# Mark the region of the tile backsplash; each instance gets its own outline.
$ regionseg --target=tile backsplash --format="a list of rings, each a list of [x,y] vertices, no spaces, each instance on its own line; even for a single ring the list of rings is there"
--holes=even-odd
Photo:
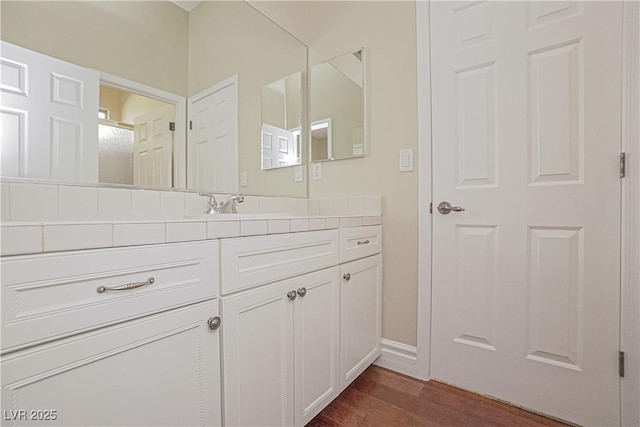
[[[207,199],[192,192],[178,191],[129,189],[14,182],[2,182],[0,190],[1,199],[0,204],[2,221],[60,221],[83,220],[154,220],[181,219],[188,215],[203,213],[207,210]],[[288,213],[296,215],[320,216],[339,215],[382,215],[381,196],[364,196],[310,199],[280,197],[246,196],[244,203],[238,204],[238,212],[243,213]],[[225,200],[226,195],[215,195],[219,201]]]

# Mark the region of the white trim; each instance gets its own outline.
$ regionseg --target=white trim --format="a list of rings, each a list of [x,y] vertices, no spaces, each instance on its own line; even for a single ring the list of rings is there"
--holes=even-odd
[[[100,81],[100,85],[126,91],[158,100],[167,103],[175,105],[176,110],[174,140],[174,154],[173,163],[174,175],[173,179],[174,183],[173,188],[186,188],[186,120],[187,116],[186,105],[186,98],[166,91],[149,86],[101,71],[99,71]]]
[[[428,380],[430,376],[431,307],[431,303],[432,217],[429,211],[432,195],[432,158],[431,119],[430,46],[429,23],[429,3],[425,1],[416,1],[417,51],[418,139],[419,203],[418,291],[417,324],[417,377],[423,380]]]
[[[638,405],[640,398],[640,158],[640,78],[640,2],[624,1],[623,21],[622,138],[622,150],[627,153],[627,177],[622,180],[622,196],[621,287],[621,348],[625,353],[625,377],[621,379],[621,425],[640,425],[640,409]]]
[[[381,354],[374,362],[375,365],[383,367],[412,377],[417,377],[417,348],[412,346],[386,339],[382,339],[381,344]]]

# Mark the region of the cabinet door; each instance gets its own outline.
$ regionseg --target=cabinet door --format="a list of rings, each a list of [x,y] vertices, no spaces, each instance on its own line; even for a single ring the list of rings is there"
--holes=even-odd
[[[339,267],[334,267],[300,277],[296,281],[298,297],[294,304],[295,368],[295,400],[296,412],[295,425],[302,426],[306,424],[336,397],[340,393],[339,324]]]
[[[218,300],[182,308],[108,327],[11,354],[1,358],[3,425],[127,426],[221,425],[220,385],[219,331],[208,329],[207,320],[218,313]]]
[[[379,356],[381,345],[381,309],[382,283],[381,254],[369,257],[342,265],[340,271],[342,279],[341,296],[341,389],[345,388]]]
[[[222,298],[222,309],[224,322],[223,343],[223,361],[225,426],[261,426],[294,425],[293,311],[295,301],[288,298],[287,293],[296,289],[293,280],[289,280],[235,296]]]

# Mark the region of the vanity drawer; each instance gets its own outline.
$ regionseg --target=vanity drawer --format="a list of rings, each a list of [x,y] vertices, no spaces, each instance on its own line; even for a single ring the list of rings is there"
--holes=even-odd
[[[221,241],[221,251],[222,293],[224,294],[283,279],[303,273],[339,264],[338,230],[330,230],[243,238],[225,239]]]
[[[5,352],[43,341],[70,335],[193,302],[215,297],[219,292],[218,241],[82,251],[4,258],[1,262],[2,327],[1,350]],[[154,282],[144,286],[122,290],[107,290],[100,293],[101,288],[121,287],[131,283],[149,282],[151,277]]]
[[[376,226],[370,226],[346,228],[340,229],[340,263],[362,258],[382,252],[382,227],[378,225]]]

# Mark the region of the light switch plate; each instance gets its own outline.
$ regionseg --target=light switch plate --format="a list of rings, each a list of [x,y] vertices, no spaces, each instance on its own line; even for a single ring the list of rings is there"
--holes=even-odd
[[[298,165],[294,167],[294,182],[302,182],[303,180],[303,169],[302,165]]]
[[[414,170],[413,161],[413,149],[400,150],[400,164],[399,166],[400,172],[408,172]]]
[[[248,172],[244,171],[240,173],[240,186],[242,187],[246,187],[247,185],[247,173]]]
[[[313,163],[312,166],[312,180],[322,180],[322,163]]]

